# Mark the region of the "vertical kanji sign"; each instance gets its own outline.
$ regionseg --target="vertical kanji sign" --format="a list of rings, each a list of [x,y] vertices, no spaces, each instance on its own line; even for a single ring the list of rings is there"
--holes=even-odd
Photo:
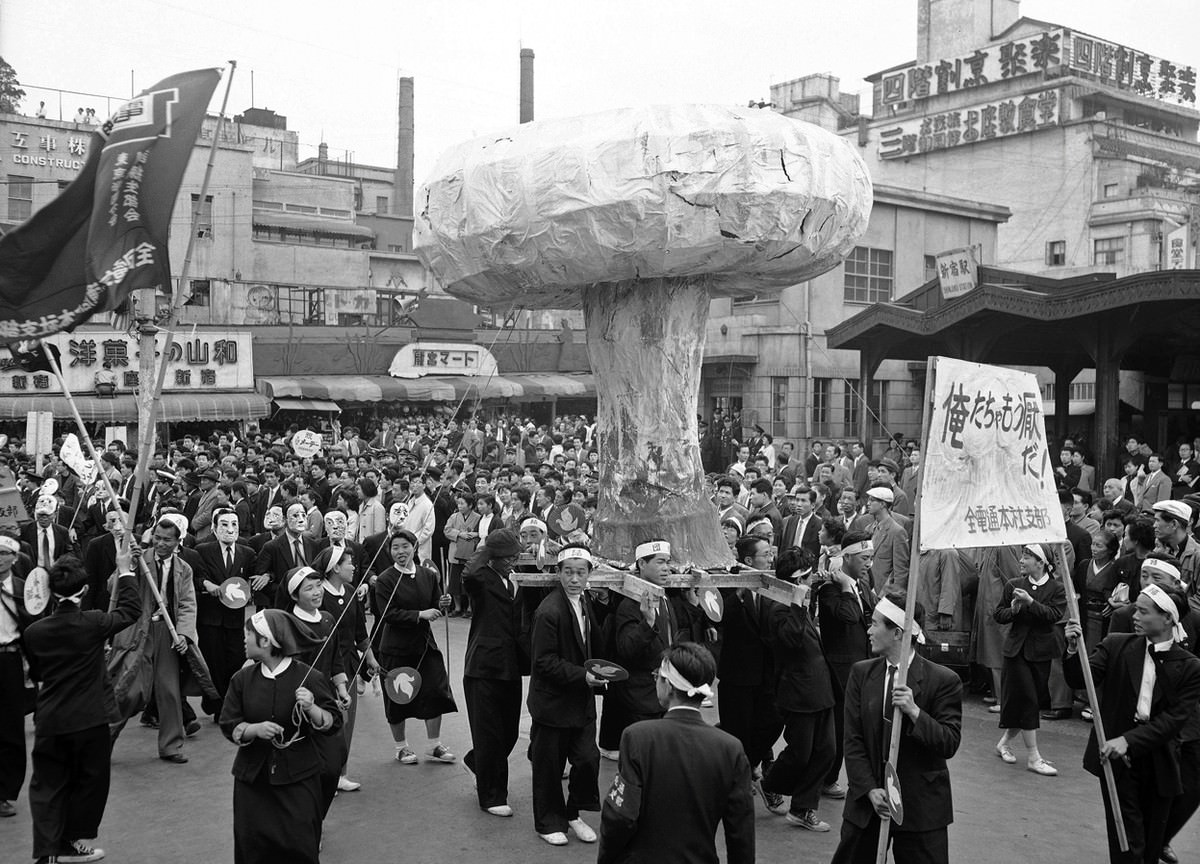
[[[921,498],[921,549],[968,548],[1062,542],[1066,535],[1046,437],[1041,395],[1036,375],[1011,369],[937,357],[934,364],[932,405]]]

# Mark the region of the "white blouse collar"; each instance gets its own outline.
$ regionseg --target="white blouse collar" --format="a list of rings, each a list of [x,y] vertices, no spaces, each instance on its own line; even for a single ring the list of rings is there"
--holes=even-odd
[[[273,680],[279,678],[290,666],[293,660],[289,657],[285,657],[276,667],[273,671],[264,663],[259,664],[260,670],[263,676],[268,679]]]

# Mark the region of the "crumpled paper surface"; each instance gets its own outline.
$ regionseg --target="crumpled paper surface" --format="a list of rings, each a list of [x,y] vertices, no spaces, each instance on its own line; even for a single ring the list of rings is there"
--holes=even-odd
[[[688,105],[624,109],[572,118],[537,121],[457,145],[443,154],[418,193],[414,250],[455,296],[484,306],[516,301],[562,308],[579,307],[578,286],[629,279],[715,274],[714,294],[751,294],[807,280],[834,267],[851,251],[866,230],[873,198],[868,170],[851,143],[816,126],[764,109]]]

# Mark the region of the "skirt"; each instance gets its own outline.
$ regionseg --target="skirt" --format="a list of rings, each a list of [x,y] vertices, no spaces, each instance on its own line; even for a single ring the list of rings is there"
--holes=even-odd
[[[263,770],[252,784],[235,779],[233,799],[234,821],[235,864],[318,864],[323,807],[320,777],[315,775],[287,785],[272,785],[269,781],[269,771]]]
[[[422,655],[383,655],[379,660],[384,671],[406,666],[416,668],[421,677],[421,686],[415,697],[408,703],[402,705],[385,698],[385,716],[389,724],[396,724],[408,719],[432,719],[448,713],[455,713],[457,708],[451,689],[442,653],[431,644]]]
[[[1033,730],[1040,728],[1040,711],[1050,707],[1049,680],[1051,661],[1029,661],[1022,657],[1005,657],[1001,676],[1001,706],[999,728]]]

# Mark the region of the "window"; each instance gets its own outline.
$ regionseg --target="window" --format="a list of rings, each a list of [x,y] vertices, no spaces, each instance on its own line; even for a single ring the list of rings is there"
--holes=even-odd
[[[387,213],[389,201],[387,196],[376,196],[376,213]]]
[[[894,281],[893,276],[893,254],[890,250],[872,249],[865,247],[856,247],[845,261],[844,276],[844,298],[846,302],[868,304],[891,300]]]
[[[394,253],[402,253],[406,251],[402,244],[387,244],[387,251]]]
[[[831,385],[832,379],[826,378],[813,378],[812,407],[812,422],[813,426],[810,437],[825,436],[829,434],[829,412]]]
[[[24,221],[32,216],[33,182],[33,177],[13,175],[8,175],[8,218],[12,221]]]
[[[211,239],[213,227],[212,214],[212,196],[206,196],[202,205],[198,194],[191,194],[191,203],[197,237],[203,239]]]
[[[857,382],[849,379],[843,379],[844,390],[843,399],[843,425],[847,435],[853,434],[858,427],[860,414],[860,402],[857,390]]]
[[[789,378],[785,377],[772,377],[771,381],[772,395],[772,423],[781,425],[786,423],[786,418],[788,403]],[[775,434],[786,434],[777,426]]]
[[[1107,199],[1117,197],[1119,193],[1119,183],[1106,183],[1103,187],[1103,197]]]
[[[1049,266],[1062,266],[1066,264],[1065,251],[1065,240],[1059,240],[1046,242],[1046,264]]]
[[[318,212],[318,208],[312,205],[294,204],[287,204],[285,208],[287,212],[301,213],[311,215],[316,215]]]
[[[281,323],[304,324],[324,324],[324,295],[322,289],[281,285],[277,287],[278,295],[278,309]]]
[[[206,279],[190,279],[191,294],[190,305],[195,306],[204,306],[206,307],[211,305],[211,285],[210,280]]]
[[[778,298],[774,295],[752,295],[750,296],[739,296],[732,298],[732,304],[733,308],[749,305],[775,302]]]
[[[1116,266],[1124,263],[1124,236],[1114,238],[1098,239],[1094,240],[1094,248],[1093,265]]]
[[[877,422],[885,431],[888,427],[888,413],[887,409],[889,382],[885,380],[877,380],[873,382],[873,394],[876,406]]]
[[[924,281],[928,282],[938,277],[938,272],[936,256],[932,255],[924,255]]]

